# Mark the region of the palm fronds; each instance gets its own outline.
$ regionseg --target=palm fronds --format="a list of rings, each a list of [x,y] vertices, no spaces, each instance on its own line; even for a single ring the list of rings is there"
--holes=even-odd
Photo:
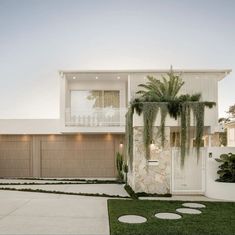
[[[166,102],[171,101],[175,99],[180,89],[183,85],[184,83],[181,78],[177,75],[174,74],[173,70],[171,70],[168,74],[167,72],[167,77],[163,76],[162,75],[162,80],[157,79],[151,76],[147,76],[148,80],[146,84],[141,84],[138,86],[145,89],[141,89],[136,93],[142,96],[140,97],[146,101],[160,102],[158,101]]]

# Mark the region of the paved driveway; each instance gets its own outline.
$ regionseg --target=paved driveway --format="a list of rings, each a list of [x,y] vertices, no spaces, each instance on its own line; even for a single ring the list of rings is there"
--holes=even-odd
[[[42,193],[19,192],[15,191],[0,191],[0,234],[72,234],[93,235],[91,234],[100,235],[105,235],[109,234],[109,230],[107,206],[107,199],[105,198],[88,197],[64,195],[58,195]]]

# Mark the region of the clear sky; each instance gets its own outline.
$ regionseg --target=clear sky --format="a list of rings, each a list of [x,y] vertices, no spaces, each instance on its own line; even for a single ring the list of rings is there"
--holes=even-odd
[[[63,69],[128,69],[169,68],[171,64],[176,68],[230,68],[234,70],[226,79],[219,83],[219,104],[220,116],[224,116],[224,112],[231,105],[235,103],[235,0],[100,0],[0,0],[0,118],[59,118],[59,85],[58,70]]]

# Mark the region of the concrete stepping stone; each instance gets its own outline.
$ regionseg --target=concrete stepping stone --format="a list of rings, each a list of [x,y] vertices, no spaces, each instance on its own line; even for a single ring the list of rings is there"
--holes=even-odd
[[[182,204],[184,207],[197,208],[205,208],[206,206],[202,204],[198,203],[184,203]]]
[[[148,220],[145,217],[136,215],[123,215],[125,216],[120,216],[118,219],[118,221],[124,223],[137,224],[146,222]]]
[[[160,218],[158,219],[162,219],[175,220],[180,219],[183,217],[181,215],[174,213],[158,213],[154,215],[156,216],[154,217]]]
[[[201,214],[201,211],[196,209],[186,208],[180,208],[176,209],[177,212],[185,214]]]

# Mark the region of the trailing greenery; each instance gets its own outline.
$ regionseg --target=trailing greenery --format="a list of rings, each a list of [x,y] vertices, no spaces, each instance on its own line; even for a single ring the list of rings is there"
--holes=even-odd
[[[126,124],[125,129],[126,129],[125,133],[126,133],[125,139],[126,143],[126,154],[128,157],[128,163],[130,167],[131,171],[132,170],[133,154],[133,118],[134,108],[131,106],[128,110],[128,111],[126,115]]]
[[[146,158],[150,158],[150,144],[153,140],[153,126],[160,109],[161,119],[160,129],[161,135],[161,144],[164,148],[165,138],[165,121],[168,114],[175,119],[180,119],[181,127],[181,166],[184,166],[185,154],[189,151],[191,138],[190,134],[191,122],[191,113],[193,114],[195,122],[195,143],[197,151],[197,156],[198,158],[204,130],[204,113],[206,107],[211,108],[215,105],[215,102],[200,101],[202,95],[198,93],[192,95],[186,94],[178,96],[177,95],[180,89],[184,84],[179,75],[175,75],[172,69],[167,73],[167,77],[162,76],[162,81],[150,76],[147,77],[148,80],[146,84],[140,84],[139,87],[143,88],[136,93],[140,96],[131,102],[127,117],[126,136],[128,153],[130,164],[132,164],[133,155],[133,114],[135,110],[138,115],[143,114],[144,129],[143,140],[146,152]]]
[[[188,108],[186,104],[187,103],[182,103],[181,108],[181,120],[180,118],[181,122],[181,166],[185,165],[184,164],[184,162],[186,151],[186,145],[187,135],[186,137],[187,131],[187,108]]]
[[[129,198],[129,197],[117,195],[102,194],[96,193],[84,193],[66,192],[62,191],[48,190],[38,189],[20,188],[21,189],[17,188],[0,187],[0,190],[16,191],[31,192],[42,193],[59,194],[71,195],[84,196],[100,197],[117,198]]]
[[[204,116],[205,104],[201,102],[196,102],[198,103],[194,103],[192,107],[195,118],[196,124],[195,122],[196,128],[196,132],[195,141],[197,152],[197,158],[199,158],[199,153],[202,140],[203,133],[204,129]]]
[[[132,199],[137,200],[138,199],[138,195],[134,192],[130,185],[127,185],[127,183],[124,187],[124,188],[129,195]]]
[[[150,149],[149,147],[151,142],[153,138],[153,125],[157,115],[159,108],[158,104],[156,103],[147,102],[143,103],[143,110],[144,128],[144,134],[143,132],[144,138],[144,144],[146,152],[146,156],[148,160],[150,156]]]
[[[219,174],[219,179],[217,179],[217,181],[222,182],[235,182],[235,154],[229,153],[227,154],[222,154],[219,159],[214,159],[218,162],[222,164],[219,166],[219,170],[217,172],[218,176]]]
[[[165,122],[168,112],[168,110],[167,103],[161,103],[160,107],[161,113],[161,124],[160,128],[161,134],[161,143],[162,147],[164,147],[165,141]]]
[[[187,102],[186,104],[186,114],[185,112],[186,118],[186,141],[185,139],[186,145],[186,151],[188,155],[189,153],[189,151],[191,143],[191,128],[190,130],[191,124],[191,109],[189,104]],[[203,129],[204,131],[204,126],[202,127]],[[181,161],[181,166],[184,162],[182,163]],[[204,115],[203,118],[204,120]]]

